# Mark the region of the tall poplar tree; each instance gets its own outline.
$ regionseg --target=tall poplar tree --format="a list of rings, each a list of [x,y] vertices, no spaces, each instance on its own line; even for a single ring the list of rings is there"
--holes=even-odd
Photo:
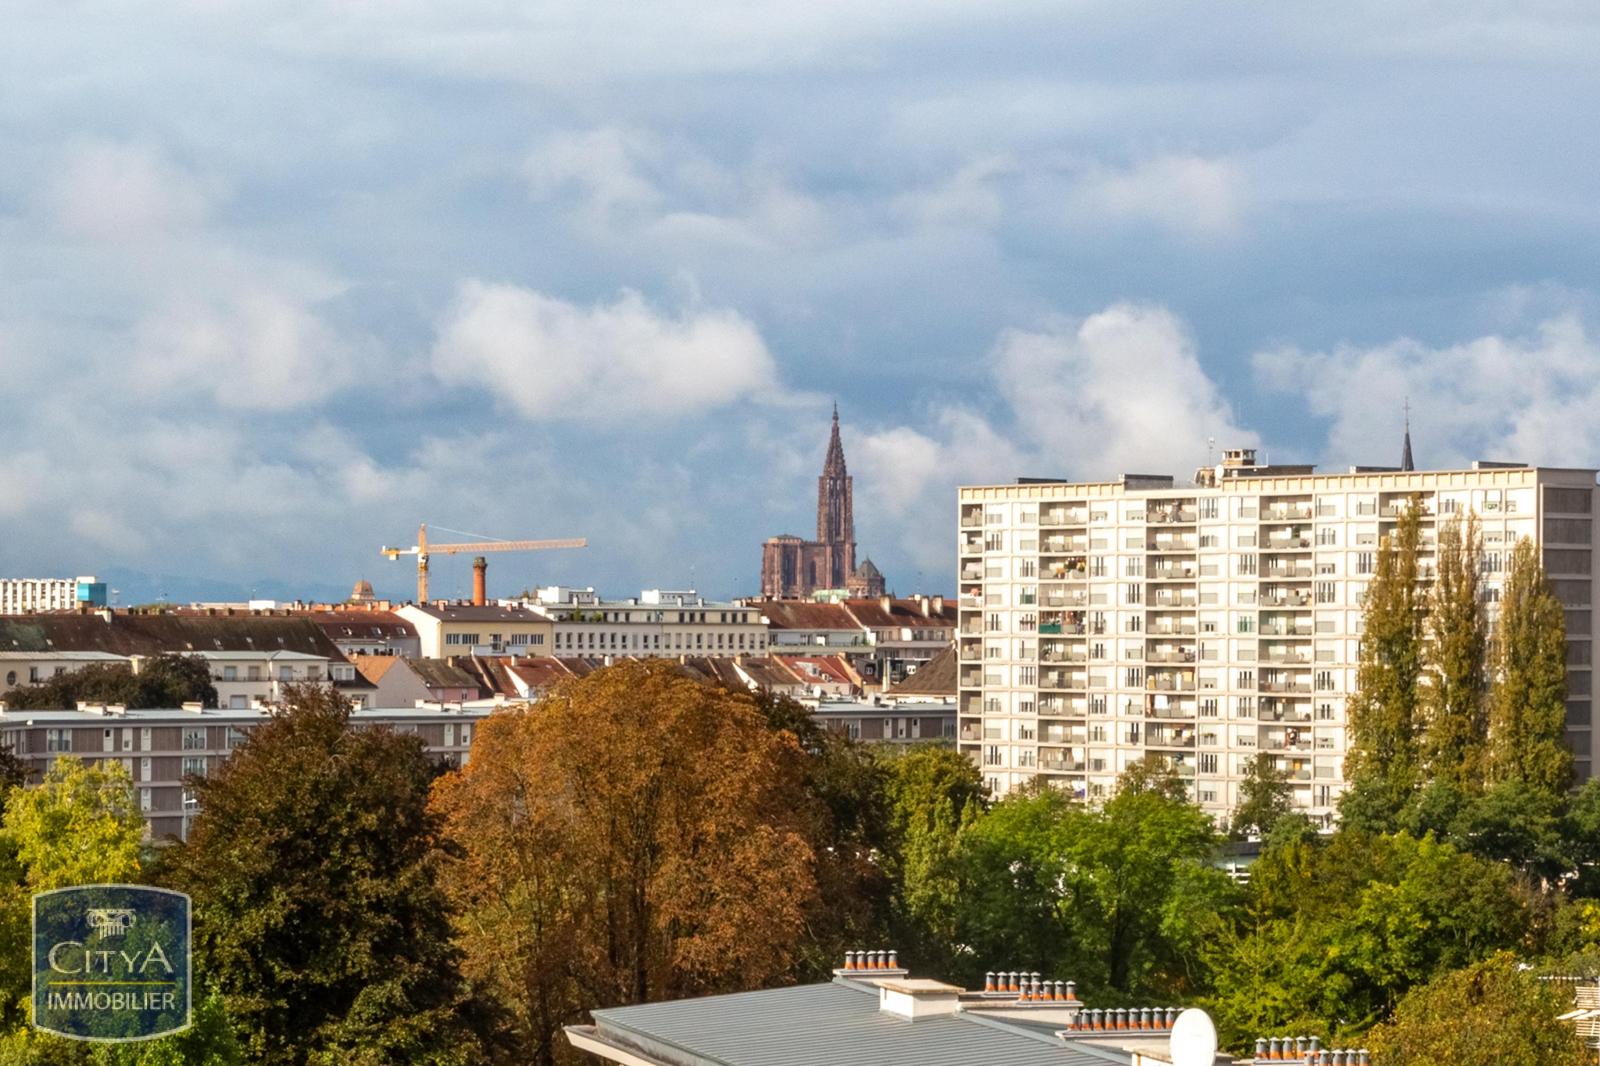
[[[1420,587],[1419,549],[1422,513],[1420,499],[1414,496],[1400,515],[1395,530],[1380,543],[1373,577],[1363,597],[1363,629],[1358,662],[1357,689],[1348,702],[1348,748],[1344,770],[1367,821],[1389,821],[1404,804],[1419,781],[1420,700],[1419,681],[1422,675],[1426,594]]]
[[[1476,513],[1469,513],[1466,518],[1454,517],[1439,528],[1436,574],[1429,599],[1427,673],[1430,681],[1423,694],[1426,711],[1425,762],[1429,777],[1467,789],[1481,786],[1487,733],[1486,678],[1487,623],[1481,597],[1481,528]]]
[[[1494,680],[1489,703],[1488,775],[1492,782],[1518,781],[1560,796],[1566,793],[1573,781],[1573,755],[1565,740],[1565,622],[1563,609],[1548,581],[1535,544],[1523,538],[1512,551],[1493,643]]]

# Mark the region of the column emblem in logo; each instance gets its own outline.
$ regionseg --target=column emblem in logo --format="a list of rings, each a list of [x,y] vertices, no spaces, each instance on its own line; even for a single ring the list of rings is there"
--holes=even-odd
[[[180,892],[134,885],[90,885],[39,893],[33,897],[33,1018],[35,1027],[67,1038],[107,1042],[139,1041],[171,1034],[189,1028],[191,1016],[191,898]]]

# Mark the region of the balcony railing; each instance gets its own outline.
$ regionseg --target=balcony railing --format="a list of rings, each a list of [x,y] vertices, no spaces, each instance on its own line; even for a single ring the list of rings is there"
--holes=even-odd
[[[1153,537],[1146,541],[1146,550],[1152,552],[1192,552],[1196,550],[1196,539],[1191,537]]]
[[[1073,649],[1042,651],[1039,657],[1039,661],[1049,663],[1087,663],[1087,653],[1081,650]]]
[[[1309,694],[1312,690],[1311,683],[1307,681],[1262,681],[1259,686],[1261,692],[1274,693]]]
[[[1148,691],[1165,692],[1169,691],[1178,692],[1190,692],[1195,691],[1195,681],[1193,677],[1178,677],[1163,675],[1146,677],[1146,687]]]
[[[1196,635],[1196,626],[1192,623],[1170,623],[1161,625],[1152,625],[1148,627],[1147,633],[1155,636]]]
[[[1310,504],[1300,505],[1279,504],[1266,507],[1262,509],[1259,517],[1262,522],[1275,522],[1309,520],[1314,516]]]
[[[1147,651],[1145,655],[1146,661],[1156,663],[1192,663],[1196,661],[1196,653],[1191,649],[1158,649]]]
[[[1263,551],[1306,550],[1311,548],[1312,542],[1310,536],[1274,536],[1270,535],[1261,541],[1260,546]]]
[[[1038,769],[1048,772],[1081,772],[1085,769],[1085,765],[1082,761],[1070,760],[1048,759],[1041,758],[1038,763]]]
[[[1194,524],[1197,520],[1197,512],[1191,508],[1174,507],[1170,508],[1148,508],[1145,516],[1147,523],[1162,524]]]
[[[1267,607],[1310,607],[1312,600],[1310,592],[1302,591],[1277,591],[1261,593],[1260,604]]]

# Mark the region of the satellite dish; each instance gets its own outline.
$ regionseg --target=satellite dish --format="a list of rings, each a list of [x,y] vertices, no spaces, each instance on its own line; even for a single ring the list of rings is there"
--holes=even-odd
[[[1171,1031],[1169,1056],[1174,1066],[1214,1066],[1218,1049],[1218,1038],[1213,1022],[1203,1010],[1191,1008],[1180,1012]]]

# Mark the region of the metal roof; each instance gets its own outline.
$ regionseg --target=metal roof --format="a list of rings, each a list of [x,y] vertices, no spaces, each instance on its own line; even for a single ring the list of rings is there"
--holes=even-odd
[[[594,1035],[607,1042],[633,1048],[672,1066],[881,1066],[1097,1066],[1129,1060],[1108,1049],[1088,1050],[1047,1035],[961,1014],[907,1020],[880,1011],[877,991],[837,982],[596,1010]]]

